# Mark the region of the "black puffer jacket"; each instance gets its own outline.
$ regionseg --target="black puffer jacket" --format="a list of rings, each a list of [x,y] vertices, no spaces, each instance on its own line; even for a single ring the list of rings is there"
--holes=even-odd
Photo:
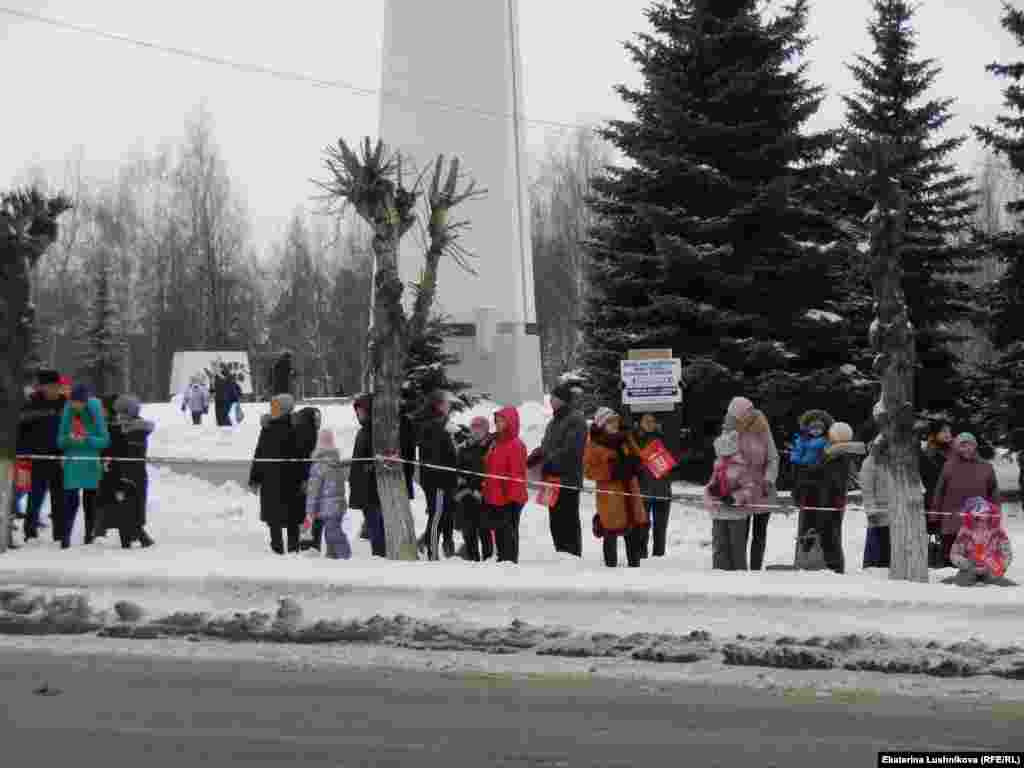
[[[258,486],[261,505],[260,520],[270,525],[282,526],[301,524],[305,511],[302,503],[301,487],[304,479],[302,464],[294,462],[254,462],[250,474],[250,486]],[[275,419],[267,420],[260,433],[254,459],[293,459],[300,458],[297,438],[291,415],[283,415]]]
[[[349,496],[348,505],[350,509],[362,510],[380,506],[380,501],[376,481],[375,463],[368,461],[359,461],[352,464],[349,474]],[[415,471],[415,440],[414,430],[408,417],[404,412],[400,412],[400,456],[407,462],[404,466],[404,471],[408,495],[410,499],[414,498],[413,482]],[[356,399],[367,403],[369,415],[368,423],[361,426],[356,436],[352,454],[353,459],[373,458],[372,407],[372,397],[365,395]]]
[[[556,412],[547,427],[539,450],[535,452],[536,458],[530,460],[530,466],[534,466],[537,462],[543,462],[542,471],[547,474],[559,477],[564,484],[579,487],[582,481],[583,471],[583,455],[587,440],[588,428],[583,414],[570,406],[565,406]]]
[[[17,451],[23,454],[42,454],[55,455],[60,453],[57,447],[57,435],[61,418],[66,402],[65,398],[61,397],[55,400],[48,400],[40,393],[34,393],[26,402],[19,416],[17,439]]]
[[[422,421],[419,432],[419,459],[421,463],[454,469],[458,466],[458,456],[453,436],[448,430],[448,419],[436,416]],[[457,475],[452,471],[420,467],[420,483],[423,488],[450,490],[454,490],[457,484]]]
[[[292,421],[295,432],[296,446],[299,458],[310,458],[315,451],[318,440],[319,427],[322,422],[321,412],[317,408],[308,407],[301,410],[293,416]],[[299,465],[303,481],[308,481],[312,466],[311,462]]]

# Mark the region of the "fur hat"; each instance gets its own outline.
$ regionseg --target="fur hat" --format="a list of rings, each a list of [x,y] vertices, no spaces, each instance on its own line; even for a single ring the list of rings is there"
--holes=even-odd
[[[594,425],[600,429],[604,429],[611,420],[616,418],[620,418],[616,412],[609,408],[605,407],[601,407],[596,412],[593,419]]]
[[[549,396],[566,404],[572,404],[575,400],[576,394],[575,389],[572,385],[565,383],[560,383],[553,388]]]
[[[744,397],[734,397],[730,402],[727,411],[728,414],[740,419],[754,410],[754,404],[748,399]]]
[[[733,456],[739,452],[739,438],[738,433],[734,430],[727,430],[714,440],[714,446],[715,452],[717,456]]]
[[[481,427],[486,430],[490,430],[490,421],[486,417],[482,416],[477,416],[472,419],[470,423],[470,429],[476,429],[477,427]]]
[[[844,422],[836,422],[828,429],[828,441],[832,444],[850,443],[853,439],[854,433],[852,427],[848,424]]]

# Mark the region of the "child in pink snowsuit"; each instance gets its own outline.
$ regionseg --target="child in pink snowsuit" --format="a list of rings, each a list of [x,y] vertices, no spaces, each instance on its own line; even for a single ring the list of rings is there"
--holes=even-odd
[[[1012,559],[1011,542],[1002,526],[1001,512],[998,506],[981,497],[973,497],[966,500],[963,506],[964,515],[961,529],[951,549],[950,560],[960,571],[957,580],[959,584],[970,585],[1003,577]]]

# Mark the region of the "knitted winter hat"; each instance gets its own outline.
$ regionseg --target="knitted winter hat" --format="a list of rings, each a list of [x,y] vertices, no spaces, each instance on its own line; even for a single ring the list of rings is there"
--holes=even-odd
[[[138,418],[141,411],[141,404],[138,398],[132,395],[122,395],[115,400],[114,407],[114,411],[123,416],[129,418]]]
[[[961,432],[957,437],[955,442],[959,445],[969,443],[974,444],[976,447],[978,444],[977,438],[970,432]]]
[[[87,384],[79,383],[72,388],[70,399],[74,402],[87,402],[92,396],[91,388]]]
[[[560,383],[553,388],[550,394],[552,398],[557,399],[563,403],[570,404],[574,402],[576,394],[574,388],[570,385],[566,383]]]
[[[318,437],[317,449],[318,452],[332,450],[336,450],[335,436],[333,430],[320,430]]]
[[[828,440],[832,445],[851,442],[854,435],[852,427],[848,424],[844,422],[835,422],[828,431]]]
[[[594,425],[603,430],[611,420],[619,417],[617,413],[611,409],[606,407],[601,407],[595,413],[593,421]]]
[[[754,404],[748,399],[744,397],[735,397],[728,405],[727,413],[738,418],[740,418],[754,410]]]

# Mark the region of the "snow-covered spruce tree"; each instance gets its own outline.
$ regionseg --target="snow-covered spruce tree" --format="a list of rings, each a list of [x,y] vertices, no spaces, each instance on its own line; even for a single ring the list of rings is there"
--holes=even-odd
[[[93,290],[91,316],[83,335],[83,347],[81,372],[90,380],[97,395],[113,394],[121,380],[125,354],[125,341],[123,335],[119,306],[114,293],[112,261],[108,252],[102,249],[95,256],[93,267]]]
[[[46,197],[35,189],[5,193],[0,199],[0,347],[5,351],[0,360],[0,553],[7,551],[10,534],[10,512],[12,507],[13,473],[16,451],[18,414],[23,402],[23,370],[30,341],[34,312],[30,297],[30,284],[33,267],[57,238],[57,218],[72,205],[65,196]]]
[[[907,0],[873,0],[873,17],[867,27],[875,49],[870,56],[858,55],[850,68],[859,86],[855,94],[845,97],[848,147],[842,164],[846,170],[843,208],[857,220],[868,214],[877,201],[870,191],[874,171],[852,156],[857,146],[877,142],[899,150],[889,172],[898,182],[907,201],[902,252],[902,285],[917,336],[919,374],[916,378],[915,403],[919,411],[955,413],[964,394],[964,379],[949,343],[964,340],[953,328],[958,320],[966,319],[972,311],[969,290],[961,278],[975,269],[982,252],[974,241],[961,236],[970,231],[976,207],[971,177],[959,174],[948,157],[964,143],[965,137],[942,138],[941,133],[951,118],[952,99],[926,98],[942,69],[931,59],[914,59],[917,44],[912,24],[914,9]],[[851,297],[870,290],[862,269],[853,268],[848,280]]]
[[[833,132],[807,133],[803,125],[821,106],[822,88],[808,83],[800,57],[809,41],[804,34],[809,3],[796,0],[771,21],[761,16],[758,0],[665,0],[654,4],[646,14],[653,29],[626,46],[644,76],[641,89],[616,88],[635,114],[631,121],[613,121],[601,133],[631,161],[630,167],[612,169],[593,183],[599,224],[590,231],[592,293],[586,309],[583,364],[600,400],[619,402],[619,363],[631,347],[671,348],[685,360],[686,420],[694,453],[719,425],[729,398],[742,392],[764,408],[776,429],[788,430],[805,407],[824,407],[853,422],[870,414],[871,393],[866,377],[854,376],[845,344],[837,342],[847,324],[835,313],[845,288],[834,278],[844,236],[821,206],[826,197],[829,152],[838,144]],[[687,462],[702,474],[699,462]]]
[[[1009,438],[1014,450],[1024,450],[1024,371],[1024,232],[1019,225],[1015,230],[1002,233],[993,238],[993,249],[1007,269],[989,294],[991,315],[989,321],[992,341],[998,355],[996,362],[981,373],[979,380],[983,385],[977,405],[990,428],[988,438],[997,440]],[[986,68],[992,75],[1012,81],[1003,91],[1005,113],[996,118],[996,127],[975,127],[974,132],[979,140],[998,155],[1004,157],[1018,178],[1024,179],[1024,90],[1020,87],[1024,75],[1024,60],[1007,64],[993,63]],[[1019,46],[1024,47],[1024,12],[1007,3],[1001,20],[1003,26],[1013,37]],[[1017,222],[1024,222],[1024,198],[1009,201],[1006,206],[1007,213]]]

